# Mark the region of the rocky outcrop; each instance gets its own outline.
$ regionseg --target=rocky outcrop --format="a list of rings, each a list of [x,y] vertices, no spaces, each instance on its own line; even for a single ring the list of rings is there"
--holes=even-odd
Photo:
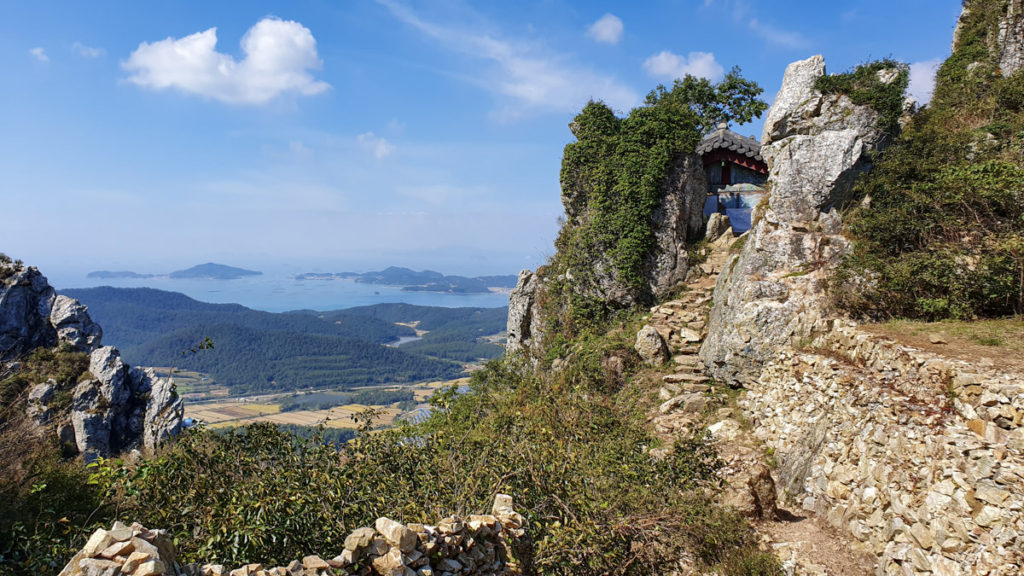
[[[999,66],[1004,76],[1010,76],[1024,68],[1024,0],[1008,0],[1005,16],[999,21],[997,39],[998,44],[997,49]]]
[[[282,567],[265,567],[259,564],[249,564],[232,570],[220,564],[179,564],[174,543],[165,530],[149,530],[137,523],[129,526],[117,521],[110,530],[100,529],[94,532],[84,547],[60,572],[60,576],[150,576],[161,575],[212,576],[345,576],[352,574],[367,576],[432,576],[436,575],[495,576],[531,575],[535,573],[532,558],[532,544],[527,533],[525,519],[513,509],[511,496],[497,494],[491,514],[444,518],[437,525],[403,524],[385,517],[378,518],[373,527],[358,528],[347,537],[339,554],[330,560],[311,554]]]
[[[80,350],[93,350],[100,346],[102,335],[102,330],[100,326],[91,320],[87,312],[87,308],[76,300],[63,295],[56,295],[50,314],[50,322],[56,331],[59,342],[65,342]]]
[[[989,45],[989,52],[1004,77],[1010,76],[1024,68],[1024,0],[1000,0],[1003,4],[1000,17],[995,25],[994,29],[988,31]],[[952,51],[956,52],[959,47],[964,30],[968,25],[974,12],[971,8],[981,0],[974,0],[965,2],[953,36]]]
[[[102,335],[100,327],[89,319],[86,308],[73,299],[58,295],[38,269],[0,260],[0,337],[0,361],[10,361],[36,348],[43,347],[52,347],[62,343],[69,344],[78,351],[90,352],[99,346]]]
[[[11,361],[41,347],[68,346],[77,351],[89,353],[89,378],[77,384],[73,390],[60,390],[60,384],[53,380],[33,386],[28,392],[26,404],[27,415],[41,435],[55,434],[63,446],[79,451],[87,460],[138,447],[153,449],[182,428],[183,407],[171,381],[157,378],[152,369],[131,368],[123,362],[117,348],[101,346],[102,330],[89,316],[86,308],[76,300],[57,294],[38,269],[11,262],[5,256],[0,259],[0,353],[2,361]]]
[[[90,372],[95,378],[81,382],[75,389],[71,417],[75,442],[79,451],[87,461],[121,451],[139,447],[154,449],[181,430],[184,406],[171,381],[157,378],[152,369],[131,368],[124,364],[117,349],[107,346],[95,350],[90,357]]]
[[[659,206],[651,216],[655,238],[655,247],[645,261],[644,274],[650,293],[658,299],[665,296],[684,282],[689,270],[689,265],[686,242],[697,239],[704,226],[703,208],[706,192],[706,179],[700,157],[694,153],[685,156],[676,166],[664,185],[666,192]]]
[[[50,314],[55,298],[55,292],[36,268],[0,263],[0,278],[4,278],[0,287],[0,361],[10,361],[38,347],[50,347],[57,344],[57,334],[50,322]]]
[[[824,292],[828,274],[849,250],[849,242],[844,238],[838,210],[849,198],[855,177],[870,167],[864,155],[879,145],[878,113],[867,106],[856,106],[846,95],[825,95],[815,88],[815,80],[825,74],[825,63],[821,55],[789,64],[780,90],[766,120],[762,140],[762,155],[769,166],[769,203],[755,210],[753,226],[741,251],[719,278],[709,325],[709,333],[700,354],[717,379],[733,383],[748,382],[755,378],[760,367],[779,347],[822,329],[829,304]]]
[[[706,188],[706,180],[699,155],[686,153],[675,160],[662,186],[663,193],[660,203],[649,215],[655,243],[644,259],[641,272],[643,279],[642,286],[632,286],[620,278],[619,272],[609,254],[601,254],[588,263],[586,271],[578,271],[587,279],[576,278],[572,270],[563,271],[556,280],[570,284],[571,290],[613,308],[624,308],[665,296],[684,283],[690,270],[686,242],[699,239],[704,229],[703,210]],[[506,352],[540,351],[543,322],[537,300],[545,281],[543,268],[535,272],[525,270],[520,273],[516,288],[511,293],[507,326]],[[593,216],[588,211],[584,183],[569,177],[563,184],[562,200],[566,216],[564,228],[584,227]]]
[[[539,348],[542,337],[542,322],[537,299],[542,283],[538,274],[528,270],[522,270],[519,275],[516,287],[512,290],[510,297],[507,321],[507,330],[506,351],[510,353],[521,352]]]

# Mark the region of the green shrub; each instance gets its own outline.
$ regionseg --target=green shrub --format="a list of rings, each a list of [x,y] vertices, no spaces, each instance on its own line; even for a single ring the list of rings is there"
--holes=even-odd
[[[820,76],[815,83],[815,88],[826,94],[842,94],[847,96],[856,104],[869,106],[881,114],[879,127],[890,139],[899,134],[899,119],[903,111],[904,95],[909,84],[909,65],[890,59],[884,59],[860,65],[848,73]],[[898,71],[897,80],[887,84],[879,79],[879,72],[890,69]]]
[[[915,117],[906,131],[877,161],[872,172],[859,181],[854,192],[863,201],[844,217],[854,244],[854,253],[845,260],[832,285],[837,304],[856,315],[872,318],[902,317],[928,319],[994,317],[1024,313],[1024,139],[1024,75],[1003,78],[989,47],[997,23],[1006,6],[1006,0],[974,0],[961,28],[958,50],[939,68],[933,103]]]
[[[165,455],[133,464],[105,461],[97,477],[122,516],[170,530],[184,559],[239,565],[248,562],[280,564],[309,553],[336,554],[349,531],[385,515],[404,522],[434,522],[446,515],[487,511],[495,492],[514,494],[517,510],[527,517],[541,574],[649,574],[674,561],[686,550],[695,550],[708,568],[748,549],[753,535],[743,520],[710,504],[701,488],[714,484],[719,461],[704,434],[678,440],[674,455],[659,461],[647,454],[654,441],[642,427],[632,390],[590,381],[590,368],[564,371],[553,377],[538,377],[510,362],[494,362],[473,375],[468,394],[445,389],[434,396],[434,414],[423,424],[373,432],[367,418],[360,434],[340,453],[316,439],[299,439],[263,423],[222,435],[194,429],[185,433]],[[582,362],[592,368],[601,353]],[[600,349],[618,349],[614,341]]]

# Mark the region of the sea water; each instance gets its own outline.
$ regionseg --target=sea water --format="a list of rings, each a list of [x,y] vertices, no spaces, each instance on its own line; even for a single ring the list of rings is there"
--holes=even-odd
[[[447,294],[443,293],[402,291],[402,287],[371,284],[339,279],[325,280],[298,280],[292,274],[268,273],[258,276],[252,276],[229,280],[201,279],[174,279],[167,277],[109,279],[74,276],[49,278],[57,290],[106,286],[131,288],[146,287],[182,293],[198,301],[210,303],[236,303],[254,309],[272,312],[280,312],[304,309],[323,311],[386,303],[405,303],[425,306],[490,308],[508,306],[508,293]]]

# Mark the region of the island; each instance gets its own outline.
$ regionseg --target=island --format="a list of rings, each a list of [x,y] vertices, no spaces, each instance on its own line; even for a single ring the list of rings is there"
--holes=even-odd
[[[87,273],[87,278],[112,279],[140,279],[153,278],[155,274],[146,274],[129,271],[114,271],[100,270]]]
[[[427,292],[457,294],[497,292],[506,292],[515,287],[517,280],[516,275],[499,275],[472,277],[449,275],[430,270],[416,271],[408,268],[392,266],[383,270],[366,272],[311,273],[297,274],[294,279],[301,281],[310,280],[346,280],[362,283],[403,287],[402,291],[417,292]]]
[[[202,279],[231,280],[244,277],[262,275],[262,272],[250,270],[213,263],[212,262],[191,267],[185,270],[173,271],[168,276],[173,279]]]

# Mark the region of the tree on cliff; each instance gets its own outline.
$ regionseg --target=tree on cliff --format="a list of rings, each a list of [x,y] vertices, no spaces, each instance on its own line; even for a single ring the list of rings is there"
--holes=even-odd
[[[649,303],[666,281],[658,269],[665,252],[674,271],[673,282],[685,275],[685,257],[678,263],[679,247],[699,234],[704,191],[702,171],[693,153],[702,136],[722,122],[747,122],[761,115],[768,106],[759,97],[763,90],[754,82],[743,78],[738,68],[734,68],[718,83],[690,76],[675,81],[671,88],[659,86],[648,94],[643,105],[619,119],[605,103],[590,101],[569,126],[577,140],[565,146],[561,174],[562,198],[567,218],[556,241],[557,253],[547,267],[549,281],[547,290],[548,320],[559,317],[557,331],[566,329],[568,334],[604,318],[611,309]],[[658,242],[657,234],[669,234],[668,242]],[[671,222],[666,222],[668,213],[679,215]]]

